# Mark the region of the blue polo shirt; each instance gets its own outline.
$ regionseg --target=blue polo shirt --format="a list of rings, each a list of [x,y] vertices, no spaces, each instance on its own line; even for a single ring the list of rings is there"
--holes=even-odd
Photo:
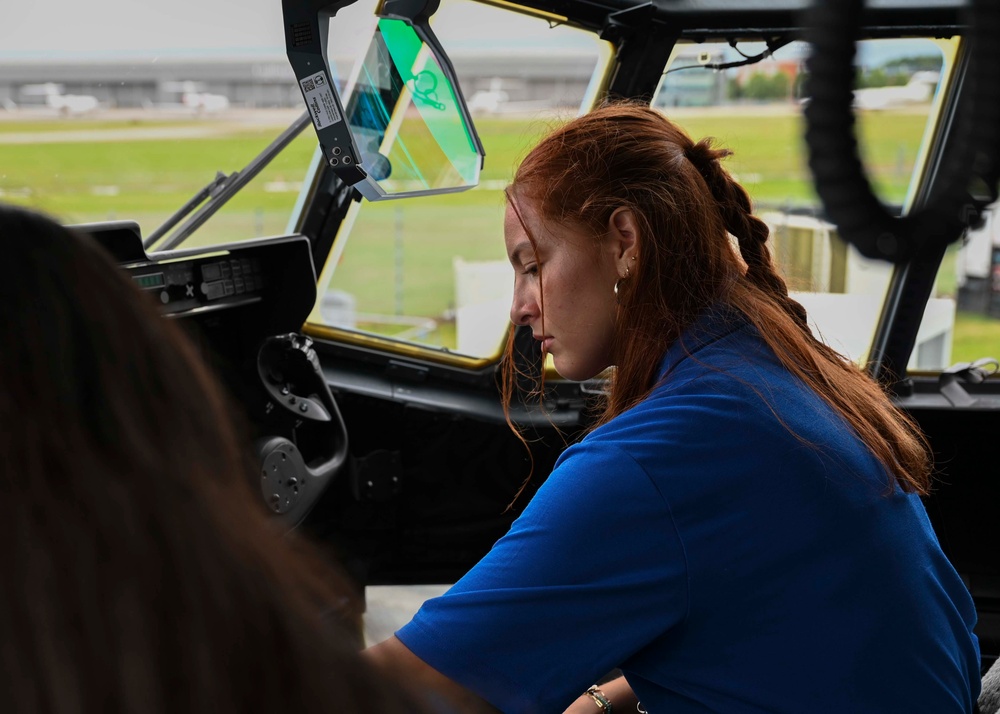
[[[661,381],[648,398],[566,449],[552,473],[508,532],[468,574],[441,597],[429,600],[396,636],[422,660],[508,713],[560,712],[593,682],[615,668],[621,669],[649,714],[703,712],[820,713],[970,712],[980,689],[978,641],[972,632],[976,615],[970,594],[941,550],[919,497],[891,488],[887,473],[839,416],[785,369],[747,321],[722,311],[705,317],[666,353]]]

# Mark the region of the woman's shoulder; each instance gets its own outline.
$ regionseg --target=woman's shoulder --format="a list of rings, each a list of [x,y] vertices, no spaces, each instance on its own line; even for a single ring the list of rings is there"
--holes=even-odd
[[[677,452],[696,450],[704,453],[708,450],[739,446],[752,452],[758,448],[798,447],[802,437],[822,443],[844,440],[844,424],[818,395],[785,367],[747,319],[735,310],[729,309],[708,315],[690,328],[664,355],[658,380],[645,399],[588,434],[587,439],[607,445],[616,444],[631,452],[635,443],[652,442],[666,444]]]

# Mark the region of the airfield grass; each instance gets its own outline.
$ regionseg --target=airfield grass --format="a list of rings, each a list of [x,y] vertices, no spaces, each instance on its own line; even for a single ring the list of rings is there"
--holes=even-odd
[[[166,218],[220,171],[228,174],[239,169],[274,138],[281,126],[250,126],[207,119],[94,121],[70,120],[27,123],[15,121],[0,122],[0,190],[5,198],[54,213],[69,223],[138,216]],[[679,118],[695,136],[712,136],[735,152],[726,165],[745,184],[759,204],[810,205],[816,202],[802,159],[800,118],[792,113],[761,116],[703,116],[687,113]],[[866,156],[880,194],[887,200],[899,202],[905,194],[913,159],[923,131],[924,117],[918,114],[885,112],[862,122],[862,141],[875,149]],[[481,180],[484,184],[508,180],[517,161],[537,138],[559,120],[542,118],[518,119],[483,118],[476,124],[488,152]],[[295,198],[272,188],[275,183],[298,184],[313,152],[314,138],[309,128],[271,163],[263,176],[234,199],[232,205],[248,213],[289,210]],[[202,136],[154,139],[130,139],[135,130],[168,129],[194,127],[204,130]],[[61,133],[67,137],[59,142],[46,141],[46,134]],[[247,237],[246,231],[229,236],[219,236],[216,241]],[[10,134],[22,137],[17,143],[3,141]],[[74,133],[90,135],[74,142]],[[98,141],[92,137],[97,132],[106,135]]]
[[[147,235],[217,175],[237,171],[273,140],[285,125],[221,120],[214,117],[163,120],[162,119],[70,119],[36,122],[0,121],[0,200],[31,206],[70,224],[117,219],[136,220]],[[432,344],[454,346],[452,256],[473,262],[504,259],[502,237],[503,189],[518,161],[536,140],[565,117],[480,118],[476,124],[487,153],[479,188],[429,199],[407,199],[369,204],[360,212],[333,286],[356,295],[360,311],[372,313],[432,316],[440,323],[436,334],[422,337]],[[700,112],[688,109],[673,116],[696,138],[711,136],[734,152],[725,165],[748,188],[759,210],[813,206],[818,204],[804,160],[801,117],[793,110],[768,113]],[[210,245],[284,233],[314,151],[315,137],[309,126],[266,169],[190,239],[186,246]],[[870,179],[885,203],[902,203],[925,127],[925,114],[908,111],[863,114],[857,129]],[[960,313],[956,322],[953,360],[971,360],[994,352],[1000,343],[1000,321]],[[940,288],[954,293],[953,267],[944,266]],[[386,332],[408,329],[397,325]]]
[[[257,153],[265,148],[278,132],[278,127],[232,128],[209,126],[202,136],[154,139],[129,139],[129,134],[137,125],[132,121],[116,127],[104,122],[95,130],[67,121],[67,140],[49,143],[41,136],[38,142],[0,143],[1,161],[0,189],[30,205],[55,214],[69,223],[141,216],[161,216],[165,219],[212,179],[218,170],[227,174],[240,169]],[[267,170],[269,180],[300,182],[311,155],[314,139],[303,133],[270,164]],[[268,191],[262,186],[252,186],[249,197],[237,196],[233,204],[263,211],[288,209],[289,200],[280,193]],[[74,130],[81,133],[102,132],[109,135],[100,141],[89,137],[75,142],[71,136]],[[9,131],[12,127],[0,123],[0,142]]]

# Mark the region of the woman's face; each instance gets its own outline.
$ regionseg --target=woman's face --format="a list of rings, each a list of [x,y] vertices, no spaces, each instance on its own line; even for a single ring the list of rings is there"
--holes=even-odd
[[[530,325],[534,337],[542,342],[542,350],[552,356],[555,369],[564,378],[577,381],[592,378],[613,363],[612,340],[616,309],[614,286],[619,277],[619,243],[608,235],[599,248],[593,245],[593,239],[579,230],[543,221],[529,203],[518,199],[517,212],[508,201],[504,227],[507,253],[515,272],[514,295],[511,310],[511,319],[514,325]],[[534,246],[525,229],[526,225],[535,241]]]

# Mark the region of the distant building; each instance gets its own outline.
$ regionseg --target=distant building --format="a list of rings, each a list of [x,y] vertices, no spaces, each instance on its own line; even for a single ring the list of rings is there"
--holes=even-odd
[[[179,106],[198,98],[234,107],[265,108],[296,107],[303,101],[287,59],[282,54],[239,58],[164,58],[114,61],[0,60],[0,108],[14,108],[26,102],[37,104],[37,99],[24,92],[26,87],[57,83],[61,95],[94,97],[101,107],[134,108],[153,106]],[[547,53],[537,56],[523,54],[498,56],[487,54],[451,55],[466,98],[480,91],[496,91],[501,86],[503,101],[534,102],[551,106],[576,106],[586,90],[595,66],[596,56],[585,52]]]
[[[679,53],[670,65],[669,71],[665,74],[656,98],[656,104],[659,108],[713,106],[723,103],[727,99],[726,73],[707,68],[707,65],[717,64],[724,61],[722,50],[693,48]]]
[[[301,101],[288,61],[280,57],[211,61],[205,60],[165,59],[111,62],[65,61],[0,61],[0,104],[7,106],[25,101],[24,87],[57,82],[66,94],[94,96],[102,107],[131,108],[158,105],[181,104],[184,92],[177,88],[184,86],[197,86],[199,94],[224,96],[231,105],[250,107],[287,107]]]

